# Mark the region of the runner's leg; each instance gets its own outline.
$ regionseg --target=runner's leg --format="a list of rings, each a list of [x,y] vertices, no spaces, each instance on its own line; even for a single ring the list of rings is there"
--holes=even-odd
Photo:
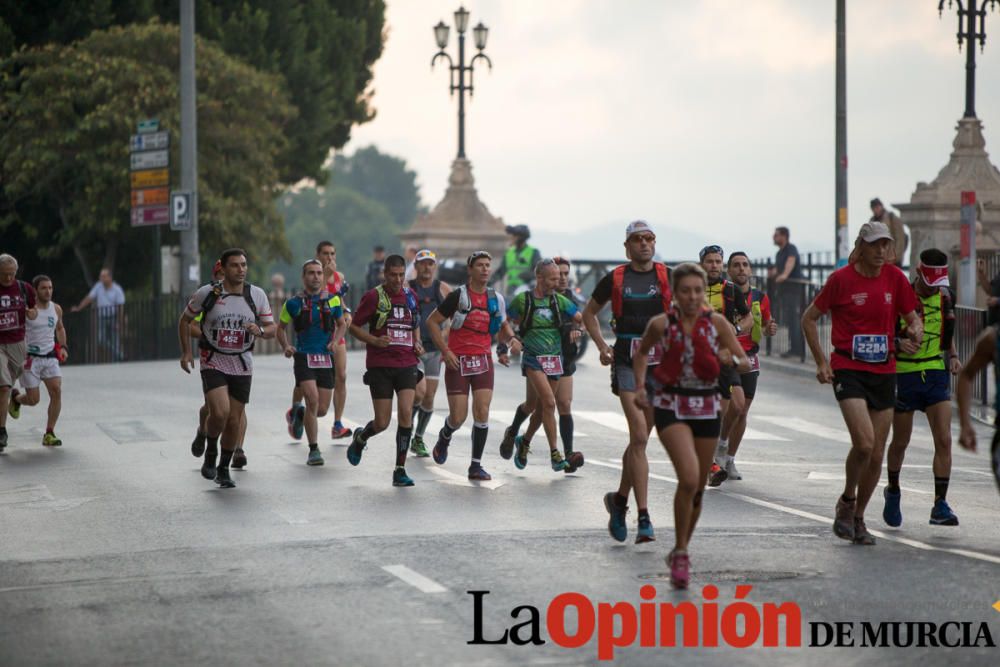
[[[652,422],[651,410],[645,411],[635,404],[635,392],[619,390],[619,395],[621,406],[627,420],[629,431],[629,442],[622,456],[622,472],[617,500],[623,507],[627,502],[629,492],[634,493],[638,510],[641,514],[648,510],[648,484],[649,466],[646,449]]]
[[[863,519],[865,509],[880,479],[884,451],[889,432],[892,425],[893,408],[883,410],[868,410],[873,431],[873,447],[866,467],[862,467],[858,488],[858,501],[855,516]]]
[[[346,403],[347,392],[346,383],[346,376],[347,354],[346,344],[336,344],[333,354],[335,367],[335,384],[333,392],[333,399],[335,426],[343,427],[341,423]]]
[[[899,485],[899,476],[905,457],[905,453],[911,438],[913,419],[914,412],[910,411],[898,411],[893,414],[892,427],[892,438],[886,455],[887,463],[888,487],[894,491],[898,491]]]
[[[935,486],[935,501],[946,498],[949,483],[952,464],[951,407],[950,401],[942,401],[927,407],[926,412],[928,420],[932,433],[935,451],[933,461],[933,470]]]
[[[861,398],[846,398],[839,401],[839,406],[850,435],[852,445],[845,462],[845,484],[843,494],[845,501],[849,502],[858,497],[858,487],[863,471],[867,469],[873,451],[875,439],[875,433],[865,400]]]
[[[693,436],[690,427],[683,423],[675,423],[659,431],[659,437],[673,465],[678,480],[673,503],[675,527],[675,551],[686,551],[693,527],[693,511],[696,496],[702,488],[706,477],[701,476],[701,467]]]
[[[304,425],[308,443],[311,449],[318,445],[318,424],[317,417],[319,401],[319,395],[316,382],[315,380],[307,380],[299,383],[297,388],[300,392],[305,402],[305,414]]]
[[[53,432],[57,421],[61,413],[61,377],[54,377],[43,380],[49,396],[49,404],[47,414],[46,432]]]
[[[472,453],[470,469],[481,468],[481,463],[488,435],[489,411],[493,393],[493,389],[480,389],[472,392],[473,427],[472,440]]]
[[[729,432],[729,442],[728,455],[733,458],[737,453],[747,426],[747,419],[753,399],[751,398],[745,398],[744,408],[733,422]]]
[[[556,400],[559,417],[559,433],[563,444],[564,454],[568,457],[574,450],[573,444],[574,424],[571,408],[573,396],[573,376],[559,378],[556,390]]]
[[[527,381],[536,395],[536,410],[541,413],[541,419],[545,434],[548,441],[550,451],[556,449],[557,430],[555,416],[555,409],[556,405],[554,392],[556,381],[549,379],[541,370],[527,369]]]

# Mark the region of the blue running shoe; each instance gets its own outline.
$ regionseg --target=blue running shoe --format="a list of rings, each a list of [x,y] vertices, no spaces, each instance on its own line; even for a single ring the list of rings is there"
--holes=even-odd
[[[394,487],[409,487],[414,486],[414,482],[406,473],[405,469],[402,467],[395,467],[393,474],[393,479],[392,483]]]
[[[638,544],[655,541],[655,538],[653,526],[648,516],[640,516],[638,520],[638,528],[635,543]]]
[[[292,437],[298,440],[302,438],[304,433],[304,425],[305,405],[299,405],[294,407],[291,427],[292,433]]]
[[[954,526],[959,525],[959,520],[945,500],[940,498],[935,501],[931,514],[929,522],[931,525]]]
[[[616,506],[615,501],[616,492],[610,492],[605,494],[604,499],[604,504],[610,516],[608,524],[609,533],[615,541],[624,542],[627,537],[627,527],[626,520],[627,506],[620,508]]]
[[[347,459],[352,466],[358,466],[361,460],[363,451],[366,447],[366,445],[361,443],[360,438],[363,428],[357,428],[354,432],[352,442],[347,449]]]
[[[488,472],[477,464],[476,466],[470,466],[468,473],[468,479],[472,481],[489,481],[492,479]]]
[[[440,434],[435,445],[432,450],[432,457],[436,464],[443,464],[446,462],[448,455],[448,448],[451,441],[444,438]]]
[[[901,491],[891,491],[887,485],[883,493],[885,501],[882,515],[886,524],[892,527],[900,527],[902,520],[902,516],[900,507]],[[932,514],[932,524],[933,522],[933,512]]]
[[[324,460],[319,450],[318,449],[314,449],[309,451],[307,461],[307,465],[312,466],[320,466],[324,465]]]
[[[527,466],[527,458],[530,448],[529,443],[525,442],[522,436],[517,436],[513,439],[516,446],[516,452],[514,456],[514,463],[517,469],[522,470]]]

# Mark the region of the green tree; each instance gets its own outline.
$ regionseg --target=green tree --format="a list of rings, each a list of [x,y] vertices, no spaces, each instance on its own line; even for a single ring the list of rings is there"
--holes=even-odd
[[[178,81],[179,28],[155,23],[98,31],[69,46],[55,45],[20,50],[0,64],[0,230],[16,227],[40,257],[57,257],[71,247],[88,284],[98,263],[114,267],[121,247],[129,248],[124,259],[134,261],[143,256],[133,250],[149,246],[149,230],[130,228],[129,137],[139,119],[158,116],[164,129],[171,131],[171,163],[176,184],[179,161]],[[254,260],[289,255],[281,221],[273,205],[278,179],[276,159],[288,145],[281,128],[295,116],[281,78],[260,72],[228,55],[213,43],[198,39],[196,46],[199,69],[199,198],[201,245],[211,255],[228,244],[245,246]],[[139,269],[148,276],[151,251]]]
[[[196,5],[196,30],[200,36],[218,42],[228,54],[234,55],[258,69],[281,76],[299,113],[282,128],[288,141],[277,162],[280,181],[290,183],[305,178],[325,181],[322,167],[331,149],[346,145],[353,125],[372,119],[370,87],[373,65],[382,53],[385,6],[382,0],[200,0]],[[9,53],[13,46],[36,46],[52,42],[67,43],[86,37],[92,30],[157,19],[165,23],[179,22],[178,0],[0,0],[0,57]],[[206,73],[199,62],[199,77]]]
[[[332,172],[332,184],[354,190],[373,200],[380,202],[388,208],[398,228],[406,229],[413,223],[418,214],[427,210],[421,205],[419,189],[416,182],[416,173],[408,168],[404,159],[380,152],[374,145],[356,150],[351,156],[336,155]]]

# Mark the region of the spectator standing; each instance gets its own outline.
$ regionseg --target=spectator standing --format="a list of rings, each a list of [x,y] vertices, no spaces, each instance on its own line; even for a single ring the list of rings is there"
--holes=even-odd
[[[783,353],[781,357],[804,357],[804,341],[799,323],[803,309],[805,282],[803,278],[799,253],[795,245],[790,243],[790,230],[784,226],[775,228],[773,240],[778,249],[774,266],[769,272],[769,277],[774,288],[774,296],[779,314],[777,320],[788,329],[789,349]]]
[[[877,221],[887,225],[893,238],[893,248],[895,253],[895,257],[892,261],[898,267],[902,268],[908,243],[908,237],[905,231],[902,223],[898,215],[886,209],[879,198],[875,198],[870,201],[870,206],[872,213],[871,222]]]
[[[383,246],[378,245],[373,248],[373,260],[368,264],[366,272],[366,290],[370,290],[383,283],[383,266],[385,258],[385,250]]]
[[[100,271],[99,280],[92,288],[86,297],[78,304],[71,308],[71,312],[78,312],[93,304],[97,314],[97,334],[98,344],[107,350],[112,361],[121,361],[124,357],[121,347],[121,333],[124,327],[124,316],[125,294],[121,286],[113,280],[111,268],[105,267]]]

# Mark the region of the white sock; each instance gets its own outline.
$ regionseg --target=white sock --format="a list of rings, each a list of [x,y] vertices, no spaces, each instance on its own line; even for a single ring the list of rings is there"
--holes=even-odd
[[[731,456],[727,454],[725,457],[725,462],[724,467],[726,467],[730,465],[734,460],[734,456]]]

